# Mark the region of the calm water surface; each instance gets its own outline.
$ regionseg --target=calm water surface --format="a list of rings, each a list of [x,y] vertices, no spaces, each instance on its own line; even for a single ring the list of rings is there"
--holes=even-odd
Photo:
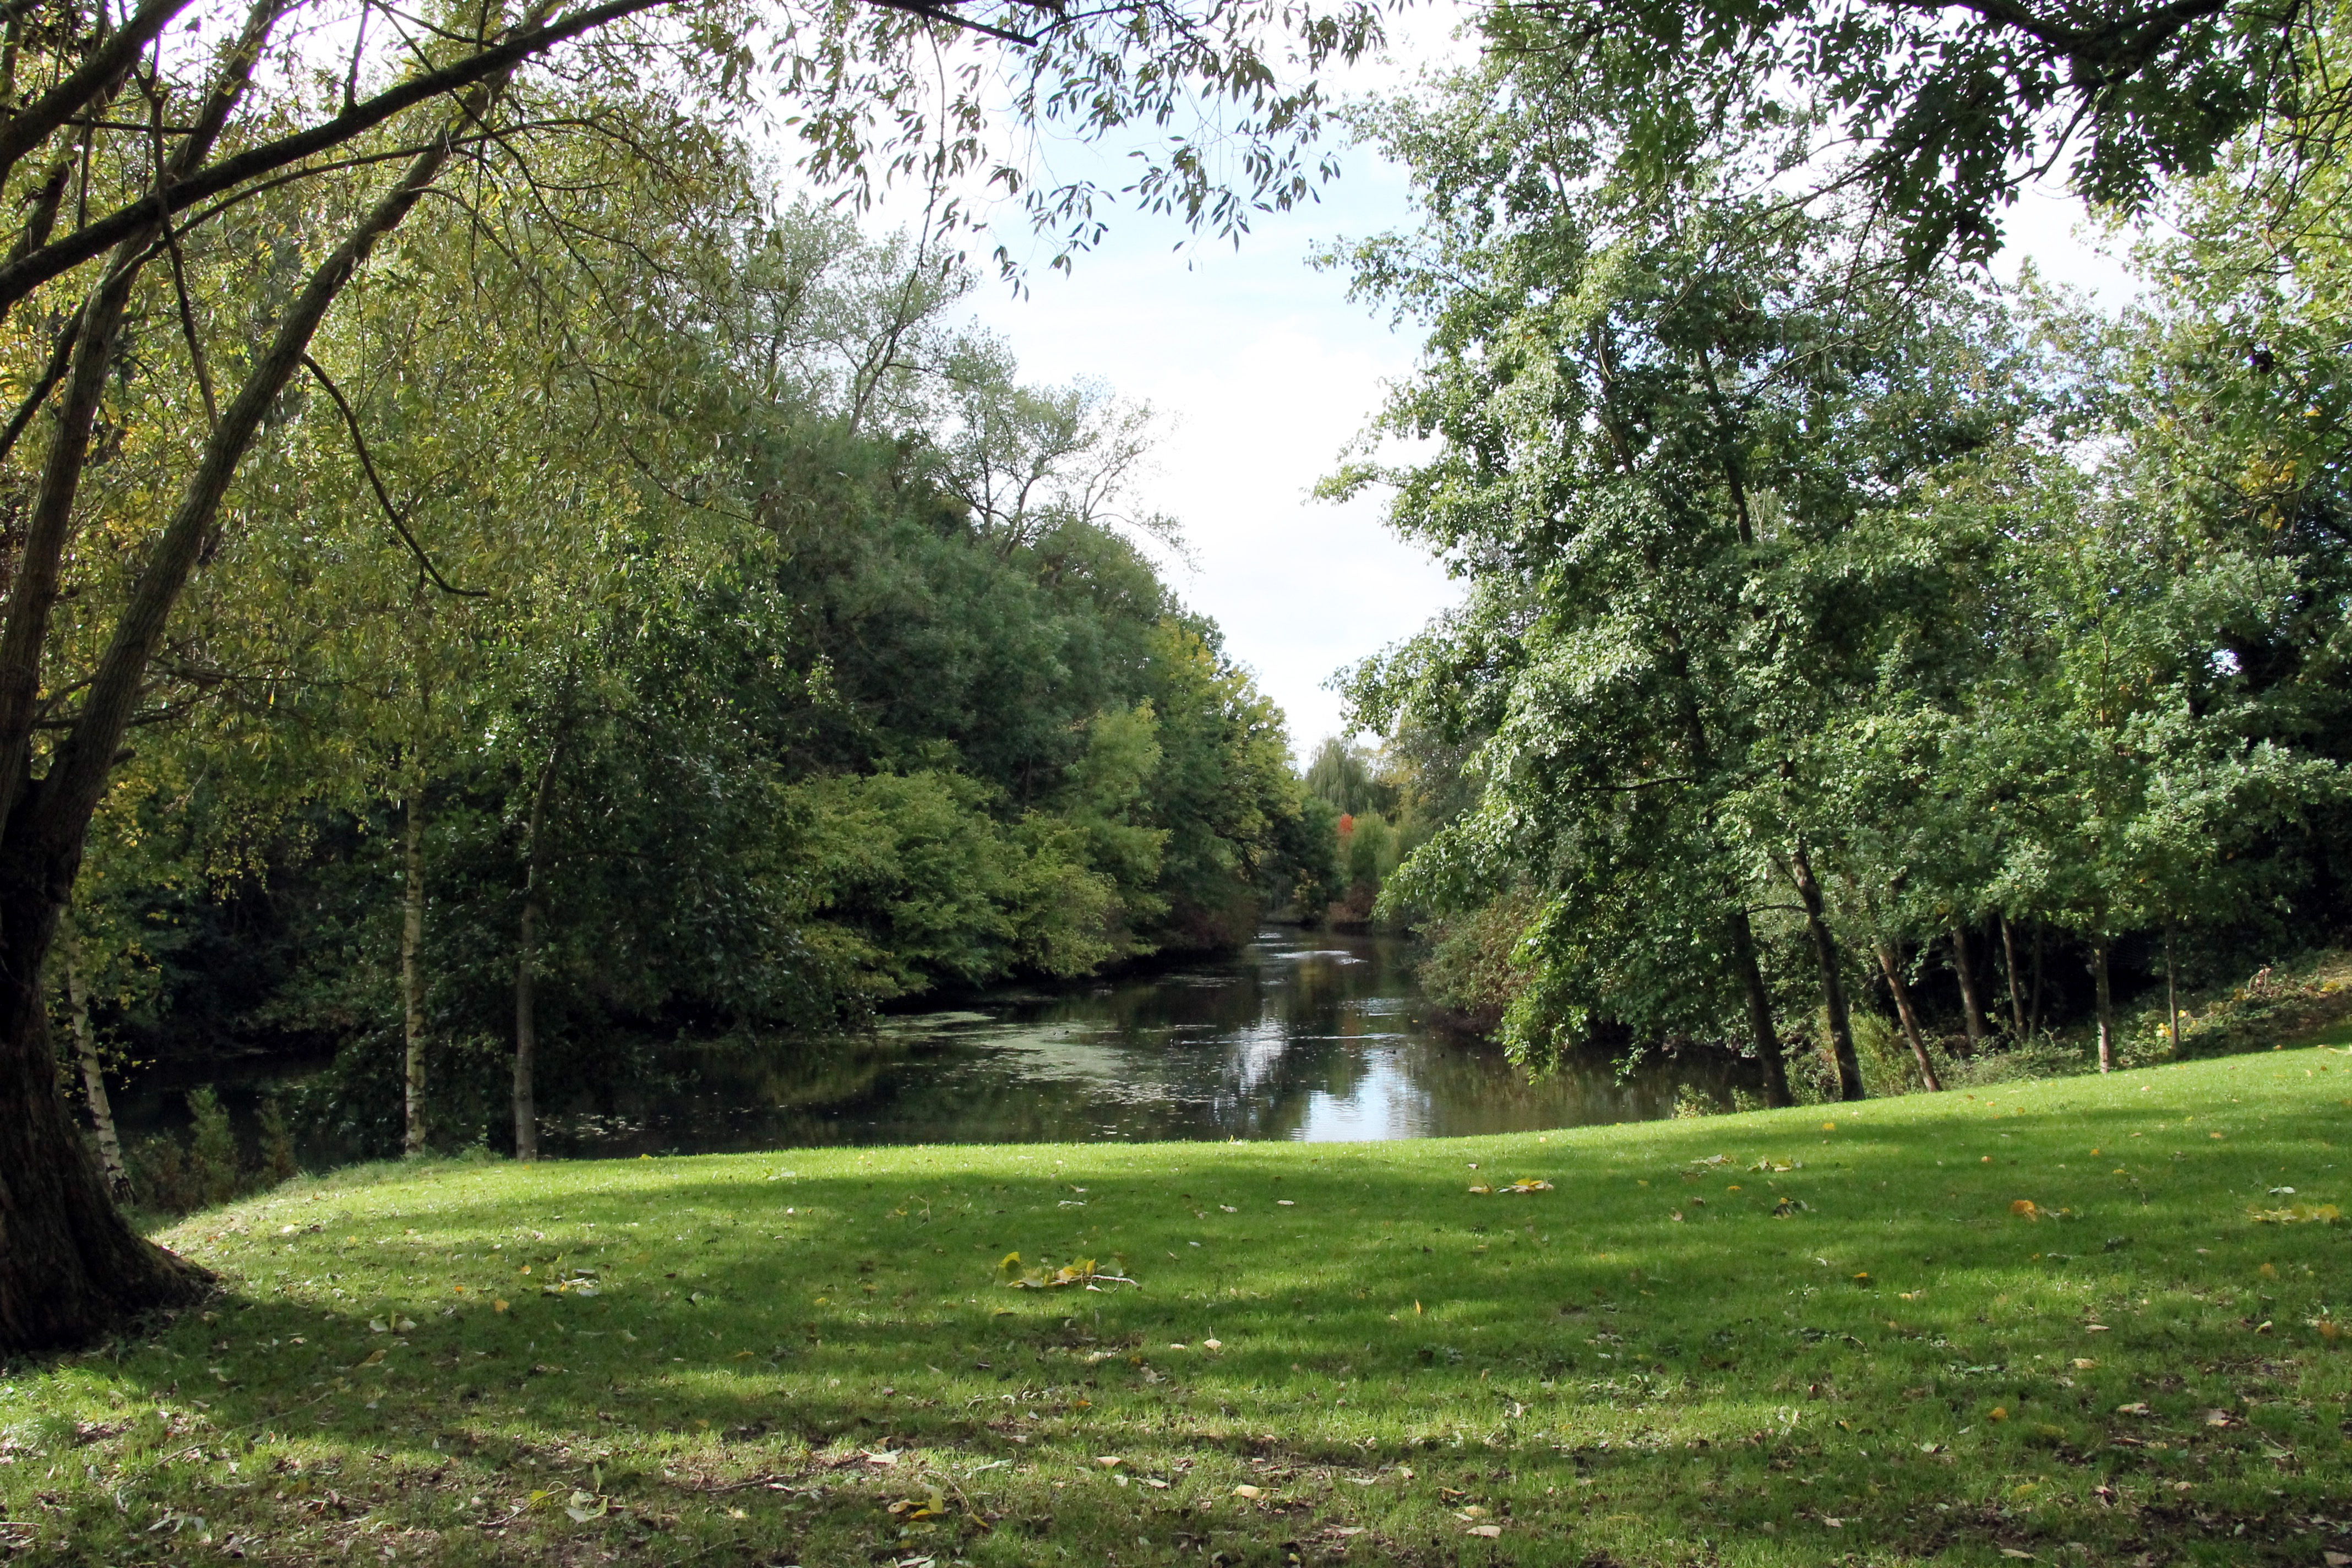
[[[851,1144],[1248,1139],[1370,1140],[1475,1134],[1654,1118],[1670,1113],[1677,1083],[1710,1080],[1683,1066],[1619,1082],[1604,1068],[1567,1071],[1531,1085],[1496,1051],[1425,1024],[1402,942],[1393,938],[1271,930],[1233,957],[1117,980],[1077,991],[994,992],[961,1009],[889,1017],[870,1041],[776,1066],[705,1062],[698,1088],[681,1094],[594,1093],[548,1119],[541,1139],[549,1153],[585,1156]]]

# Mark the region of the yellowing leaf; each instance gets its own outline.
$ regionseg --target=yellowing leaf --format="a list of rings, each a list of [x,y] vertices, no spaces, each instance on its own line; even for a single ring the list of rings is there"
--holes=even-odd
[[[1247,1500],[1255,1500],[1265,1496],[1263,1489],[1254,1485],[1243,1484],[1234,1488],[1233,1495]]]

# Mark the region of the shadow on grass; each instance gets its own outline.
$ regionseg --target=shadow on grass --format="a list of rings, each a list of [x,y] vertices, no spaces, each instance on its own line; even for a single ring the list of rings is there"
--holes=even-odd
[[[2254,1225],[2248,1211],[2340,1198],[2329,1147],[2347,1125],[2338,1099],[2278,1086],[2234,1105],[2230,1076],[2206,1068],[1952,1097],[1817,1111],[1404,1147],[1188,1145],[889,1151],[414,1172],[278,1194],[182,1228],[175,1238],[234,1280],[212,1310],[50,1380],[129,1413],[82,1453],[121,1449],[138,1504],[113,1504],[98,1479],[62,1506],[121,1561],[163,1554],[145,1514],[204,1514],[212,1536],[294,1540],[310,1555],[349,1546],[370,1520],[436,1558],[715,1553],[722,1560],[899,1560],[950,1547],[977,1562],[1379,1552],[1395,1559],[1819,1562],[1851,1546],[1895,1561],[2054,1551],[2305,1562],[2345,1483],[2343,1354],[2311,1325],[2342,1285],[2340,1232],[2322,1224]],[[1141,1287],[1016,1292],[997,1283],[997,1259],[1016,1249],[1028,1263],[1094,1258]],[[1466,1187],[1526,1173],[1556,1184],[1529,1197],[1473,1196]]]

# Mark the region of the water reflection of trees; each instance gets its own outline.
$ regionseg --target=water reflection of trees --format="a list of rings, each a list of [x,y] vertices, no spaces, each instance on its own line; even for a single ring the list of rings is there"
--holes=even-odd
[[[696,1093],[643,1106],[593,1131],[597,1153],[871,1143],[1292,1138],[1303,1135],[1454,1135],[1641,1119],[1670,1114],[1677,1085],[1696,1078],[1719,1094],[1718,1076],[1665,1065],[1621,1083],[1606,1068],[1571,1068],[1531,1084],[1489,1047],[1434,1034],[1412,1016],[1415,994],[1402,945],[1391,938],[1312,936],[1265,942],[1229,962],[1133,976],[1080,992],[1001,994],[932,1025],[905,1018],[885,1037],[786,1058],[705,1058]]]

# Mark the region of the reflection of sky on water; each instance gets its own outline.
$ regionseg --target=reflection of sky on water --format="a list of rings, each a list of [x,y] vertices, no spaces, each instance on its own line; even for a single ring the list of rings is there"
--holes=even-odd
[[[1389,938],[1270,931],[1234,957],[1064,991],[1003,990],[951,1010],[887,1018],[867,1041],[824,1052],[799,1046],[705,1069],[699,1085],[671,1096],[591,1090],[551,1121],[548,1142],[571,1154],[876,1143],[1195,1139],[1377,1140],[1523,1130],[1661,1116],[1671,1108],[1675,1080],[1664,1073],[1621,1083],[1604,1067],[1570,1070],[1532,1084],[1493,1050],[1426,1027],[1402,944]]]

